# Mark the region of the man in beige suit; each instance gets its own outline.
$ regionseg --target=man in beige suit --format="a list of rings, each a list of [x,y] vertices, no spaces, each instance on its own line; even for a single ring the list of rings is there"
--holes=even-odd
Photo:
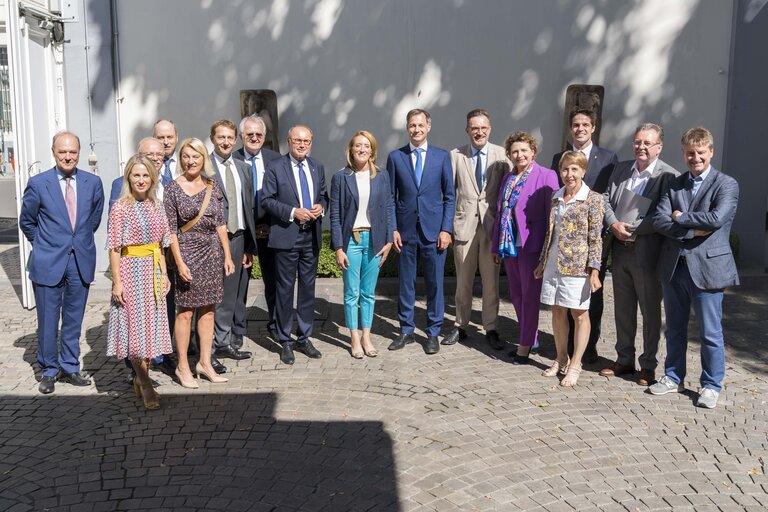
[[[455,300],[456,308],[455,326],[451,333],[443,339],[442,344],[451,345],[467,337],[466,330],[471,314],[474,278],[479,266],[482,286],[482,321],[487,341],[497,351],[505,347],[496,330],[499,306],[499,265],[494,263],[491,248],[491,238],[497,207],[498,190],[502,176],[509,170],[511,165],[502,147],[489,143],[491,128],[489,115],[484,109],[474,109],[467,114],[466,132],[469,137],[469,143],[450,152],[456,195],[456,202],[453,237],[454,241],[454,255],[457,277]]]

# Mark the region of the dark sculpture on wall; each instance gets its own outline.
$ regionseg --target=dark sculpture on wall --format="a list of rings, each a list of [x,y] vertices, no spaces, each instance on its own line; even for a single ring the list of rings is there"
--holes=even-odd
[[[279,138],[279,132],[277,110],[277,98],[275,90],[265,89],[258,89],[254,90],[240,90],[240,108],[242,117],[248,116],[254,114],[258,115],[264,119],[267,129],[267,133],[264,147],[280,153]]]

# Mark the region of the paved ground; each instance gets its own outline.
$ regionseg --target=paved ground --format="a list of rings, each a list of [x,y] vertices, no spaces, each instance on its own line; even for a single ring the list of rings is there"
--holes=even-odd
[[[59,383],[55,395],[39,396],[34,372],[36,313],[20,308],[18,292],[18,249],[0,245],[0,325],[5,343],[0,344],[0,510],[179,510],[423,511],[600,510],[751,511],[768,509],[768,413],[766,407],[768,347],[768,276],[745,276],[743,286],[728,293],[726,301],[727,383],[717,410],[694,408],[699,370],[697,343],[692,341],[686,394],[653,397],[629,380],[602,378],[596,372],[606,360],[586,371],[575,389],[563,389],[538,374],[554,357],[549,314],[542,311],[543,349],[530,366],[514,367],[505,353],[492,352],[474,331],[467,341],[428,357],[417,344],[393,353],[384,349],[397,330],[392,293],[379,299],[374,329],[381,356],[358,361],[349,357],[338,281],[321,281],[315,329],[323,360],[309,360],[299,353],[294,367],[279,364],[276,344],[265,335],[264,299],[256,297],[245,348],[255,351],[253,360],[228,362],[230,382],[216,386],[203,381],[199,390],[185,390],[160,373],[153,373],[164,403],[160,411],[145,411],[126,384],[126,369],[104,355],[107,314],[107,286],[100,280],[88,305],[82,344],[85,369],[94,375],[95,385],[84,389]],[[612,355],[612,293],[608,279],[602,355]],[[505,340],[516,340],[517,327],[510,303],[503,303],[500,330]],[[424,302],[417,302],[418,322],[424,322]],[[451,321],[454,308],[448,307],[446,319]],[[392,283],[382,283],[382,290],[392,290]]]

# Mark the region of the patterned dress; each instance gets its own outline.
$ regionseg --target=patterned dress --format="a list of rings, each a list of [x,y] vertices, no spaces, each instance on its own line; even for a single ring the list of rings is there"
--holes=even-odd
[[[153,257],[121,257],[119,271],[124,290],[125,305],[120,305],[112,299],[110,307],[107,346],[107,355],[131,359],[145,359],[172,352],[171,338],[169,330],[166,301],[161,290],[160,301],[156,301],[153,281],[162,270],[154,266]],[[158,243],[163,247],[170,246],[170,233],[162,206],[146,201],[119,201],[114,204],[109,216],[107,245],[110,250],[127,246]]]
[[[164,193],[164,204],[171,233],[177,233],[182,260],[188,266],[192,276],[192,281],[188,283],[183,281],[177,273],[175,295],[176,305],[185,308],[192,308],[221,303],[223,296],[224,254],[216,228],[225,224],[223,213],[223,194],[218,186],[214,181],[211,200],[204,214],[190,230],[182,234],[179,229],[197,215],[202,205],[206,189],[189,197],[175,181],[167,186]]]

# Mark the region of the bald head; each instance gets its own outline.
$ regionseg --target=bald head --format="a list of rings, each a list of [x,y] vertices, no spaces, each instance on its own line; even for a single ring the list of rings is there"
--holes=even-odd
[[[146,137],[139,142],[138,149],[138,153],[143,156],[145,156],[153,163],[155,170],[159,172],[163,165],[165,152],[163,143],[154,137]]]
[[[168,120],[163,119],[156,122],[153,129],[153,136],[163,144],[164,150],[164,157],[167,159],[173,156],[178,142],[178,134],[174,123]]]

